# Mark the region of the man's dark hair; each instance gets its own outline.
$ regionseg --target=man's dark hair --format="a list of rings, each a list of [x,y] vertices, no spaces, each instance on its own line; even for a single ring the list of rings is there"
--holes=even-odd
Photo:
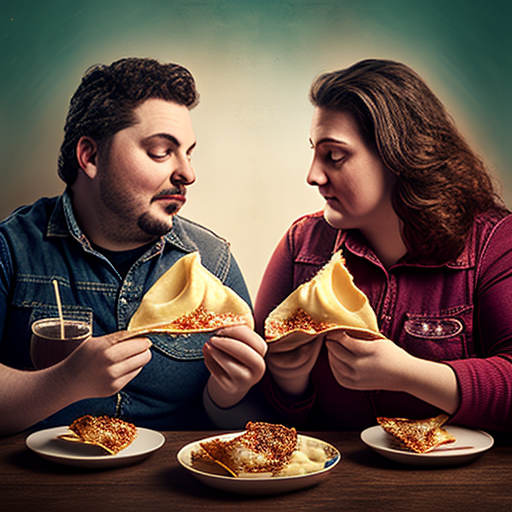
[[[143,58],[125,58],[108,65],[94,65],[86,71],[79,86],[71,99],[64,129],[64,139],[61,146],[58,164],[58,174],[67,185],[72,185],[76,179],[79,168],[76,154],[77,143],[82,136],[89,136],[101,147],[107,147],[115,133],[136,123],[134,109],[149,98],[157,98],[176,103],[191,109],[198,103],[199,97],[193,76],[185,67],[171,63],[163,64],[153,59]]]

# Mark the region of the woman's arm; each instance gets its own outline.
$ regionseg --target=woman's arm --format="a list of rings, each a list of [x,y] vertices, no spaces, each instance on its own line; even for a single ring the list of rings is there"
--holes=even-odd
[[[343,333],[339,332],[326,335],[326,345],[328,350],[330,366],[337,381],[340,385],[349,389],[362,390],[381,390],[406,392],[450,414],[454,414],[459,405],[459,388],[456,375],[452,368],[445,364],[421,359],[411,355],[391,341],[386,339],[367,341],[353,338]]]
[[[279,242],[274,251],[264,272],[263,277],[258,290],[254,308],[255,312],[256,331],[264,338],[264,324],[265,320],[271,311],[276,307],[292,292],[294,287],[293,278],[293,258],[288,240],[288,233]]]
[[[266,357],[268,371],[264,378],[263,387],[266,398],[271,405],[287,419],[292,418],[295,423],[305,421],[314,402],[314,391],[311,387],[310,378],[311,371],[317,359],[321,346],[320,340],[316,339],[316,342],[312,342],[290,351],[276,351],[271,343]],[[256,328],[264,337],[264,323],[269,313],[283,301],[294,290],[294,260],[289,241],[289,232],[279,242],[266,268],[257,296],[255,304],[255,312]],[[302,403],[300,407],[296,407],[298,403]]]
[[[512,216],[508,216],[498,224],[489,238],[484,252],[478,263],[475,296],[475,317],[474,336],[480,343],[481,357],[477,358],[445,362],[456,372],[461,390],[461,404],[453,419],[454,422],[492,430],[512,431],[512,249]]]

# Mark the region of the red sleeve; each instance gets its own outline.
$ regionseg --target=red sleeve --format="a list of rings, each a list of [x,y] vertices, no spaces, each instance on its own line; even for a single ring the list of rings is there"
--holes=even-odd
[[[493,430],[508,431],[512,430],[512,215],[500,222],[489,237],[478,266],[475,299],[475,319],[479,328],[475,334],[480,336],[482,358],[459,360],[447,362],[456,372],[460,387],[461,401],[459,409],[452,419],[453,423],[467,424],[480,428]]]
[[[255,320],[257,332],[264,337],[264,323],[269,313],[283,301],[294,290],[294,258],[291,247],[292,230],[289,230],[278,244],[272,256],[264,273],[255,301]],[[297,403],[290,402],[284,398],[275,384],[268,370],[260,384],[266,400],[280,415],[280,421],[299,427],[307,418],[314,403],[314,393],[310,393],[308,397]]]
[[[279,242],[271,258],[265,271],[257,293],[254,310],[255,318],[256,330],[260,335],[264,336],[264,323],[269,313],[283,301],[293,290],[293,256],[291,252],[288,232]]]

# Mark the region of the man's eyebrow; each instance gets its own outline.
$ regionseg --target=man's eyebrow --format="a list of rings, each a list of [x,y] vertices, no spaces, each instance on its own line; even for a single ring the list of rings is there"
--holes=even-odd
[[[152,135],[146,138],[148,139],[145,140],[150,140],[156,138],[162,138],[167,140],[177,147],[179,147],[182,145],[178,139],[174,136],[168,133],[162,132],[164,133],[157,133]],[[188,149],[187,151],[190,151],[195,148],[196,144],[196,142],[194,142]]]
[[[174,144],[175,146],[179,147],[181,144],[177,138],[170,134],[166,133],[157,133],[147,137],[146,141],[147,140],[149,140],[157,138],[162,138],[168,140]]]

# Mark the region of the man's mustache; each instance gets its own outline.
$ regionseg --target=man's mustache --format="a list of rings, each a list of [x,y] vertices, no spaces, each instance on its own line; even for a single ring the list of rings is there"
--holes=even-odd
[[[179,195],[186,196],[186,187],[184,186],[178,186],[172,188],[166,189],[161,191],[153,197],[153,201],[163,197],[175,195]]]

